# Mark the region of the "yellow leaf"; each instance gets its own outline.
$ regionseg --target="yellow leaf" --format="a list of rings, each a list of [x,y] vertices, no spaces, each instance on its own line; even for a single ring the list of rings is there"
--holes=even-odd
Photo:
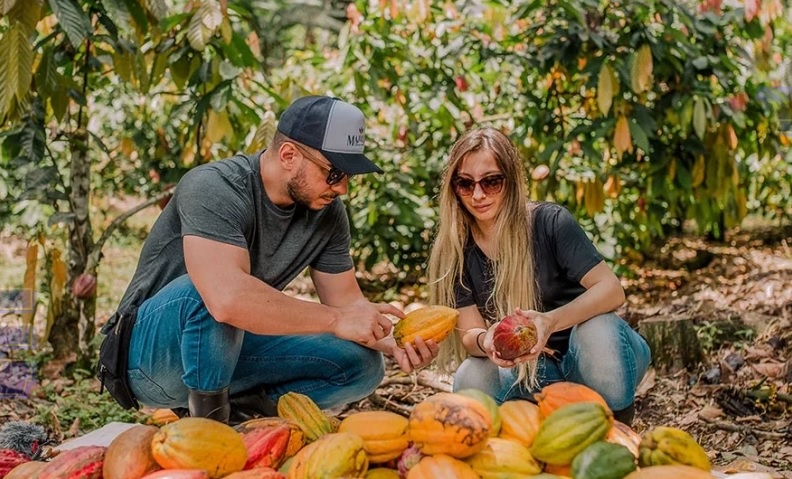
[[[36,276],[38,253],[38,243],[32,242],[28,247],[26,253],[26,268],[23,281],[23,290],[24,294],[33,299],[36,288]],[[23,310],[22,317],[23,324],[32,325],[35,310],[34,305],[35,305],[34,301],[30,301],[30,307]]]
[[[699,155],[696,161],[693,165],[693,179],[692,186],[695,188],[701,185],[704,181],[704,173],[706,170],[706,164],[704,160],[704,155]]]
[[[198,51],[203,51],[209,41],[215,33],[222,23],[223,17],[220,7],[216,0],[203,0],[194,12],[188,27],[187,36],[189,42],[192,48]]]
[[[676,161],[675,159],[672,159],[669,164],[667,175],[668,175],[669,182],[673,182],[676,176],[676,172],[677,168]]]
[[[597,95],[597,103],[600,111],[603,115],[607,115],[611,107],[613,99],[615,87],[614,82],[616,78],[611,69],[606,63],[603,63],[599,73]]]
[[[1,15],[5,15],[14,7],[18,0],[0,0],[0,13]]]
[[[25,99],[32,80],[32,47],[29,41],[25,26],[21,22],[12,21],[9,29],[5,31],[0,39],[0,117],[11,110],[15,98],[19,103]]]
[[[220,27],[221,36],[222,36],[224,44],[228,45],[231,43],[233,34],[231,25],[228,17],[223,17]]]
[[[576,184],[576,202],[580,205],[583,201],[584,196],[585,192],[585,185],[582,181],[578,181]]]
[[[695,132],[700,139],[703,139],[706,132],[707,123],[706,112],[704,101],[700,98],[696,98],[694,103],[693,118],[693,125]]]
[[[615,199],[619,196],[621,189],[622,184],[620,178],[615,175],[610,175],[606,181],[604,188],[606,192],[610,198]]]
[[[66,264],[61,258],[61,251],[54,247],[51,253],[51,270],[50,293],[50,302],[47,315],[47,321],[46,328],[43,340],[48,340],[49,336],[55,317],[59,316],[61,312],[63,296],[67,277],[67,268]]]
[[[602,211],[604,207],[604,201],[605,199],[603,191],[603,186],[600,180],[596,179],[594,182],[585,182],[584,193],[584,198],[586,211],[592,216]]]
[[[731,124],[726,124],[726,134],[728,138],[728,142],[730,149],[735,150],[738,146],[738,139],[735,130]]]
[[[651,49],[648,45],[642,45],[634,56],[631,68],[631,80],[632,88],[636,93],[640,93],[649,89],[651,85],[651,80],[653,69],[653,63]]]
[[[260,124],[255,133],[247,150],[251,152],[257,152],[267,147],[273,139],[276,129],[276,119],[274,113],[268,110],[264,115]]]
[[[206,138],[212,143],[217,143],[233,133],[233,128],[229,120],[227,111],[217,112],[210,110],[208,117],[206,132]]]
[[[613,141],[618,156],[621,157],[624,152],[632,153],[633,147],[627,118],[623,115],[621,115],[616,123]]]

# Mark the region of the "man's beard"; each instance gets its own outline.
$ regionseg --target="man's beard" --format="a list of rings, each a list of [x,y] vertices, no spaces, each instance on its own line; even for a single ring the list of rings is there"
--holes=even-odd
[[[307,184],[304,164],[297,173],[298,174],[287,182],[287,192],[289,196],[296,204],[315,211],[321,210],[324,206],[318,207],[311,206],[312,201],[310,191],[310,189]]]

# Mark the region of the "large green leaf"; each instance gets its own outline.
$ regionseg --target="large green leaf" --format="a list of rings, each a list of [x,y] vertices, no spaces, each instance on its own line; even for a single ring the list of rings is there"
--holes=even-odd
[[[32,46],[29,42],[24,25],[19,22],[13,22],[11,26],[0,39],[0,116],[6,114],[13,105],[15,101],[22,102],[29,89],[32,77]]]
[[[73,0],[49,0],[49,4],[58,20],[60,26],[67,36],[71,44],[76,47],[80,45],[84,39],[90,35],[91,29],[91,24],[87,15]]]

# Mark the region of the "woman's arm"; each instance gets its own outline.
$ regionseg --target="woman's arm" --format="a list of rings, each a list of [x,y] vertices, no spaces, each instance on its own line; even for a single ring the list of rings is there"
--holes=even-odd
[[[478,357],[486,357],[488,356],[484,349],[484,333],[486,333],[486,324],[476,305],[467,306],[458,309],[460,315],[457,324],[457,329],[459,332],[462,343],[465,348],[470,355]]]

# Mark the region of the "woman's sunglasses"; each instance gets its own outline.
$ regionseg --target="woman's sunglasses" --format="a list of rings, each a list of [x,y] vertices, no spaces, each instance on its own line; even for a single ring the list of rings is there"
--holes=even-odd
[[[502,174],[494,174],[475,181],[473,179],[456,176],[452,179],[452,184],[456,193],[461,196],[470,196],[474,193],[476,185],[480,186],[485,194],[490,195],[498,194],[502,191],[505,181],[505,176]]]
[[[316,164],[322,168],[329,171],[326,180],[328,186],[332,186],[342,181],[347,175],[345,172],[332,165],[328,165],[314,157],[298,144],[297,143],[293,143],[299,151],[310,161]]]

